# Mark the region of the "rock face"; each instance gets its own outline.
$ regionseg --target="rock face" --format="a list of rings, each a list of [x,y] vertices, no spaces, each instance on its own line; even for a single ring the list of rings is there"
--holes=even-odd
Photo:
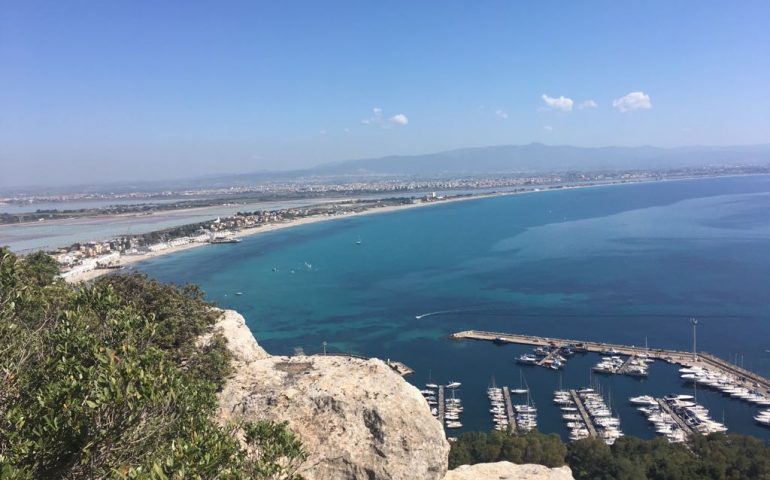
[[[448,472],[444,480],[574,480],[570,469],[566,466],[552,469],[541,465],[519,465],[508,462],[499,462],[495,463],[491,463],[471,465],[464,465]]]
[[[406,382],[380,359],[370,360],[340,356],[306,356],[276,357],[268,355],[256,342],[239,314],[227,310],[219,324],[235,355],[235,374],[227,382],[219,396],[221,421],[267,419],[287,422],[290,429],[300,437],[309,456],[301,473],[309,480],[356,480],[443,479],[446,472],[449,447],[440,424],[430,414],[427,403],[417,389]]]
[[[228,340],[228,349],[234,354],[235,367],[239,368],[244,364],[254,361],[271,357],[265,350],[261,348],[245,323],[245,319],[238,312],[231,310],[222,310],[223,314],[216,326]]]

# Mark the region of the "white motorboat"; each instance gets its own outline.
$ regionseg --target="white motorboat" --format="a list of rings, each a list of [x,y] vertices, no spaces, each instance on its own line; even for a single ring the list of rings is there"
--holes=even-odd
[[[631,404],[640,405],[657,405],[657,401],[652,396],[646,395],[641,395],[643,396],[632,397],[628,400]]]

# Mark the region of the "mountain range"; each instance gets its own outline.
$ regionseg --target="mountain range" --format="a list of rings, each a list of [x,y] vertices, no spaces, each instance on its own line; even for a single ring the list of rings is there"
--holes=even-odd
[[[333,181],[360,180],[382,177],[410,177],[431,178],[465,175],[506,174],[529,174],[639,170],[657,170],[703,167],[744,166],[770,166],[770,144],[713,147],[701,146],[666,148],[649,146],[635,147],[581,147],[532,143],[525,145],[508,145],[467,148],[417,155],[399,155],[334,162],[304,169],[280,171],[256,171],[238,174],[213,174],[199,177],[136,182],[61,187],[61,191],[102,192],[107,188],[113,192],[195,189],[247,186],[274,181],[291,181],[310,178]],[[48,187],[30,187],[28,191],[47,191]]]
[[[643,169],[649,170],[694,167],[736,165],[754,165],[770,163],[770,145],[735,146],[727,147],[690,147],[664,148],[647,146],[639,147],[598,147],[552,146],[536,143],[524,145],[507,145],[460,149],[421,155],[390,156],[378,158],[344,161],[295,172],[304,175],[438,175],[447,174],[547,172]]]

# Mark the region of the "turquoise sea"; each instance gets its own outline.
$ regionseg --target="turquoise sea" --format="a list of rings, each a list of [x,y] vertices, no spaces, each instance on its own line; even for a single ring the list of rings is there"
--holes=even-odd
[[[465,401],[464,430],[486,430],[491,427],[485,390],[493,375],[498,384],[519,385],[519,369],[513,358],[531,349],[523,346],[497,346],[487,342],[457,342],[447,339],[449,333],[470,328],[641,345],[689,350],[693,347],[689,317],[698,317],[698,347],[768,376],[770,371],[770,176],[744,176],[559,190],[461,202],[314,224],[252,236],[239,244],[206,247],[148,261],[136,267],[164,281],[201,284],[211,300],[242,313],[261,344],[272,353],[319,352],[326,341],[332,350],[401,360],[417,371],[408,380],[420,386],[428,380],[463,382],[457,394]],[[599,378],[603,390],[621,416],[621,428],[628,434],[649,438],[655,435],[642,416],[627,404],[628,396],[692,391],[679,380],[676,367],[658,361],[645,381],[621,376]],[[567,434],[551,400],[554,388],[587,385],[598,355],[573,356],[562,373],[534,367],[523,369],[539,411],[539,430]],[[752,423],[756,407],[711,391],[697,390],[698,400],[733,431],[770,438],[770,430]]]

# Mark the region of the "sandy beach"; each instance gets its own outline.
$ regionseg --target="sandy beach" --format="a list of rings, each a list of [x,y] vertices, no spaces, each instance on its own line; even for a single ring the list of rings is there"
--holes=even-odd
[[[278,223],[273,223],[234,232],[234,238],[241,238],[293,227],[321,222],[350,218],[360,216],[386,213],[416,208],[427,207],[463,201],[477,200],[494,197],[530,193],[536,190],[524,192],[510,192],[476,195],[413,204],[395,205],[370,208],[364,211],[339,215],[320,215],[310,216]],[[137,255],[121,255],[117,264],[124,267],[150,259],[196,248],[211,245],[210,243],[196,242],[183,245],[170,247],[163,250]],[[112,269],[98,269],[74,274],[66,278],[67,283],[75,283],[86,282],[116,271]]]
[[[370,208],[364,211],[340,215],[316,215],[283,222],[264,225],[235,232],[234,237],[241,238],[267,232],[320,222],[336,220],[366,215],[380,214],[403,210],[441,205],[456,202],[478,200],[495,197],[521,195],[549,191],[553,190],[548,186],[515,192],[503,192],[487,193],[413,204],[396,205]],[[199,247],[212,245],[208,243],[190,243],[140,255],[133,255],[121,256],[118,265],[127,266],[153,258]],[[643,180],[636,180],[610,181],[603,183],[568,185],[559,185],[563,189],[593,188],[624,184],[652,183],[662,181],[670,181],[689,180],[703,177],[682,176],[684,177]],[[99,269],[72,275],[66,279],[68,283],[77,283],[91,280],[114,271],[109,269]]]

